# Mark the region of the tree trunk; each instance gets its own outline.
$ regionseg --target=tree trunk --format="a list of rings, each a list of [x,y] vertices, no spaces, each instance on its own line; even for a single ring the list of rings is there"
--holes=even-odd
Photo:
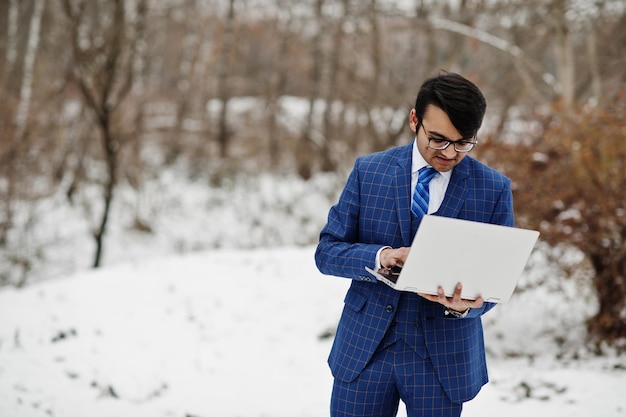
[[[566,17],[567,7],[566,0],[554,0],[551,5],[552,13],[552,17],[554,21],[555,39],[554,45],[557,70],[557,76],[560,86],[560,96],[563,104],[566,109],[572,109],[575,101],[575,63],[573,46],[571,42],[568,24]]]
[[[184,122],[188,115],[190,108],[191,93],[193,70],[197,59],[200,40],[198,30],[197,7],[196,0],[186,0],[185,9],[189,14],[187,18],[188,23],[187,30],[184,36],[182,44],[182,51],[178,68],[176,107],[176,119],[174,128],[172,132],[173,137],[171,143],[171,154],[167,158],[173,161],[181,152],[185,144],[185,135],[183,126]]]
[[[94,236],[96,243],[96,249],[93,266],[95,268],[100,267],[101,263],[104,244],[104,239],[107,229],[110,211],[114,196],[114,192],[117,181],[118,151],[118,143],[112,136],[110,132],[110,121],[109,114],[105,113],[101,119],[100,124],[103,136],[103,144],[107,169],[107,177],[104,184],[104,194],[103,198],[104,206],[99,226],[95,231]]]
[[[329,63],[326,69],[325,92],[324,100],[325,106],[322,121],[323,125],[321,129],[323,138],[323,143],[321,143],[321,170],[325,172],[334,172],[337,167],[337,163],[333,159],[332,143],[333,139],[332,119],[333,103],[337,95],[337,81],[344,40],[343,24],[349,17],[349,2],[346,0],[342,0],[343,15],[334,23],[332,48],[330,54]]]
[[[596,314],[588,320],[587,327],[592,340],[597,342],[604,341],[613,342],[621,339],[626,341],[626,322],[624,315],[626,308],[626,252],[625,246],[619,255],[609,257],[605,252],[592,257],[592,262],[596,275],[594,279],[594,286],[599,300],[599,308]]]
[[[591,81],[591,92],[593,99],[595,99],[598,107],[602,107],[603,96],[602,89],[602,78],[600,68],[600,61],[598,58],[597,38],[595,25],[589,20],[586,22],[587,34],[586,38],[587,42],[587,51],[589,56],[587,61],[590,67]]]
[[[44,0],[36,0],[31,18],[27,47],[24,59],[23,75],[20,93],[20,98],[15,119],[15,127],[14,138],[19,141],[22,140],[26,130],[27,120],[29,116],[31,98],[34,75],[35,62],[40,39],[40,34],[41,22],[45,5]]]
[[[382,35],[378,21],[377,0],[370,0],[367,12],[367,18],[368,22],[371,27],[371,33],[369,41],[371,52],[370,59],[373,69],[373,73],[364,103],[367,116],[367,127],[369,132],[373,139],[374,150],[378,151],[384,149],[387,145],[384,140],[379,134],[374,124],[372,112],[373,108],[377,105],[379,96],[379,89],[382,71]]]
[[[75,10],[69,0],[65,0],[63,4],[73,29],[74,76],[87,106],[93,113],[97,122],[102,143],[106,170],[103,187],[103,209],[98,224],[93,233],[96,245],[93,267],[101,266],[105,235],[107,231],[115,188],[117,184],[119,152],[123,141],[123,135],[119,130],[114,132],[112,115],[133,88],[133,64],[138,54],[137,46],[139,42],[138,34],[141,28],[145,2],[139,2],[134,22],[127,22],[126,4],[124,0],[116,0],[109,10],[109,19],[103,19],[104,24],[93,28],[105,42],[102,46],[84,50],[80,45],[79,27],[89,19],[87,12],[91,11],[83,5]],[[88,137],[82,140],[92,140]]]
[[[309,108],[303,132],[302,133],[296,146],[296,156],[297,170],[300,177],[304,179],[310,178],[313,172],[313,160],[314,150],[313,146],[314,142],[313,138],[314,134],[313,118],[315,110],[315,103],[319,97],[319,90],[321,85],[323,53],[322,48],[322,42],[325,25],[322,8],[323,9],[324,0],[315,0],[315,17],[317,25],[316,33],[312,40],[312,61],[313,65],[311,73],[311,88],[309,94]]]
[[[7,15],[7,29],[6,52],[6,58],[5,77],[4,81],[5,87],[5,91],[9,89],[14,84],[13,80],[17,73],[15,70],[18,53],[18,37],[19,15],[19,0],[9,0],[8,6]]]
[[[221,107],[218,124],[219,128],[217,138],[220,156],[224,160],[228,155],[228,148],[231,135],[228,123],[228,103],[232,94],[230,90],[229,77],[231,58],[234,51],[235,44],[234,39],[235,11],[235,0],[230,0],[227,18],[222,40],[222,45],[221,54],[218,67],[218,96],[221,103]]]
[[[280,38],[275,59],[275,71],[270,75],[269,79],[266,103],[266,110],[268,138],[268,145],[267,149],[270,169],[275,169],[280,165],[281,153],[280,139],[278,136],[280,130],[279,127],[278,116],[280,108],[280,98],[284,94],[289,68],[285,63],[288,61],[289,45],[291,40],[289,36],[283,35],[289,32],[294,17],[290,7],[286,3],[277,0],[274,6],[279,10],[285,10],[286,17],[277,17],[275,22]]]

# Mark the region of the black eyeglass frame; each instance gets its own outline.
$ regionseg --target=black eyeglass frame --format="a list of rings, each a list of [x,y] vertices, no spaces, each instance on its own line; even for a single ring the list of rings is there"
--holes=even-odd
[[[467,139],[463,138],[453,141],[445,138],[431,138],[425,128],[425,127],[421,121],[420,125],[425,134],[428,141],[428,147],[434,150],[443,150],[447,148],[452,144],[456,152],[463,153],[467,153],[471,151],[479,143],[474,136],[475,141]],[[444,145],[437,147],[430,145],[433,140],[446,143]],[[456,144],[462,144],[471,145],[470,149],[458,149]]]

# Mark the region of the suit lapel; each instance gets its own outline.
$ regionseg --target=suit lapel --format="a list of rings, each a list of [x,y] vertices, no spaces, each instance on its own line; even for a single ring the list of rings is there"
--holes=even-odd
[[[396,203],[398,219],[402,237],[403,246],[410,246],[412,242],[411,229],[411,215],[410,208],[412,191],[411,186],[412,144],[401,148],[397,158],[397,164],[394,177],[396,194]],[[464,203],[467,191],[466,182],[469,177],[470,160],[471,156],[467,156],[454,169],[443,202],[436,214],[442,216],[456,218]]]
[[[397,159],[396,171],[394,177],[395,181],[397,214],[400,227],[403,246],[411,246],[411,216],[410,211],[411,191],[411,177],[412,155],[413,145],[412,141],[410,145],[402,147]]]
[[[440,216],[456,218],[464,203],[467,191],[466,182],[469,177],[469,169],[470,163],[469,156],[467,156],[454,169],[442,204],[437,212]]]

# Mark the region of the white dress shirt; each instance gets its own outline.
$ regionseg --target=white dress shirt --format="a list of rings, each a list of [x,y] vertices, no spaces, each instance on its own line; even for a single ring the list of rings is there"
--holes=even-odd
[[[429,184],[429,201],[428,214],[431,214],[437,211],[440,207],[442,203],[452,174],[452,170],[445,172],[440,172],[433,177]],[[411,175],[411,189],[414,194],[418,179],[418,170],[428,165],[418,150],[416,140],[414,140],[413,149]]]
[[[437,211],[440,207],[443,201],[452,174],[452,170],[451,171],[437,173],[431,180],[429,184],[429,201],[428,214],[431,214]],[[415,139],[413,143],[412,163],[411,172],[411,188],[412,192],[411,197],[412,199],[418,179],[418,171],[425,166],[428,166],[428,164],[421,155],[417,147],[417,139]],[[385,246],[378,251],[376,257],[375,270],[380,269],[380,254],[383,249],[391,247]]]

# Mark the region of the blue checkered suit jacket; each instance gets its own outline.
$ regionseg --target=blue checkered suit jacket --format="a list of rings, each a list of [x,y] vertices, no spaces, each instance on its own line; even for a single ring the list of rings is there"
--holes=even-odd
[[[401,293],[378,281],[364,270],[365,266],[374,267],[377,252],[382,246],[409,247],[412,241],[410,209],[412,148],[412,144],[358,158],[337,204],[331,208],[326,226],[322,230],[315,256],[317,266],[321,273],[353,279],[345,298],[345,304],[328,361],[334,377],[344,381],[353,381],[368,363],[392,322]],[[462,319],[444,318],[444,306],[420,298],[420,310],[427,351],[442,385],[452,401],[463,402],[473,398],[488,380],[485,357],[482,327],[480,316],[495,305],[486,302],[481,309],[472,309],[467,317]],[[467,155],[454,169],[444,200],[436,215],[510,226],[514,225],[510,179]]]

